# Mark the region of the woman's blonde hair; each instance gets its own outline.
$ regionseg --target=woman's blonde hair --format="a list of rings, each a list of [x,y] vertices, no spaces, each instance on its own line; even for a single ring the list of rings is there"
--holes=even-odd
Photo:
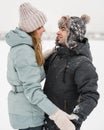
[[[41,40],[37,35],[35,31],[30,33],[29,33],[32,38],[33,42],[34,52],[35,50],[36,60],[38,65],[41,66],[44,64],[44,58],[42,52]]]

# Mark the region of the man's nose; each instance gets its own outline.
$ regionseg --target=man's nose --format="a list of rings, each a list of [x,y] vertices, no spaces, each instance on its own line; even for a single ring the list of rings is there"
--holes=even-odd
[[[59,35],[60,34],[60,30],[55,34]]]

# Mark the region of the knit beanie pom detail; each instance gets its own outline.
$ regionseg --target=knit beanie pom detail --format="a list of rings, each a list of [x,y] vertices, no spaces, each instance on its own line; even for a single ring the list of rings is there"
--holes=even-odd
[[[90,16],[89,16],[85,14],[81,16],[81,19],[85,22],[83,23],[88,24],[90,21]]]

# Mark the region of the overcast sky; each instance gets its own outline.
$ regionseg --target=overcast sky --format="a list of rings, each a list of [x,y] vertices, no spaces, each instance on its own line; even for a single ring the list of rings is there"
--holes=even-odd
[[[19,16],[18,12],[19,6],[21,3],[26,2],[30,2],[33,6],[42,11],[46,14],[48,20],[46,24],[46,30],[49,31],[57,31],[57,22],[59,18],[63,15],[75,16],[79,16],[79,17],[83,14],[87,14],[91,17],[91,21],[90,22],[87,26],[87,30],[89,31],[98,32],[104,32],[104,0],[0,0],[0,31],[7,31],[11,29],[14,29],[17,25],[18,27]]]

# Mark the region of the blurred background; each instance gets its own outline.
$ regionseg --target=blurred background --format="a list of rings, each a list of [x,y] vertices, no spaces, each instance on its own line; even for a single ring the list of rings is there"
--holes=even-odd
[[[104,4],[104,0],[58,0],[54,1],[46,0],[9,0],[11,1],[4,0],[0,0],[0,130],[12,130],[14,129],[10,126],[8,114],[7,101],[8,92],[9,92],[11,88],[7,81],[6,77],[7,65],[7,58],[10,47],[6,44],[5,40],[5,36],[8,31],[17,27],[18,27],[19,15],[19,6],[24,2],[29,2],[35,7],[40,10],[44,12],[44,13],[47,17],[47,22],[45,26],[46,30],[46,31],[43,36],[42,44],[43,46],[43,50],[46,50],[54,46],[54,42],[56,35],[57,30],[58,32],[57,22],[60,17],[64,15],[75,16],[79,16],[79,17],[83,14],[87,14],[91,17],[91,21],[90,22],[87,26],[87,33],[86,35],[89,39],[89,41],[92,53],[93,58],[93,62],[96,68],[97,72],[99,76],[98,86],[98,90],[100,94],[100,97],[98,105],[83,124],[81,130],[103,130],[104,128],[103,118],[104,110],[104,91],[103,87],[104,81],[104,63],[102,57],[103,59],[104,51]]]
[[[104,39],[104,1],[102,0],[58,0],[54,1],[44,0],[9,0],[11,1],[4,0],[0,0],[0,34],[2,38],[4,34],[11,29],[13,29],[18,26],[19,16],[19,7],[21,3],[25,2],[29,2],[38,9],[42,11],[46,14],[47,18],[47,24],[45,25],[47,33],[48,32],[54,32],[54,34],[57,30],[57,22],[59,18],[63,15],[75,16],[79,16],[79,17],[83,14],[88,14],[91,18],[90,24],[88,24],[87,29],[87,35],[88,33],[91,37],[97,37],[97,39],[101,37]],[[100,37],[99,35],[100,33]]]

